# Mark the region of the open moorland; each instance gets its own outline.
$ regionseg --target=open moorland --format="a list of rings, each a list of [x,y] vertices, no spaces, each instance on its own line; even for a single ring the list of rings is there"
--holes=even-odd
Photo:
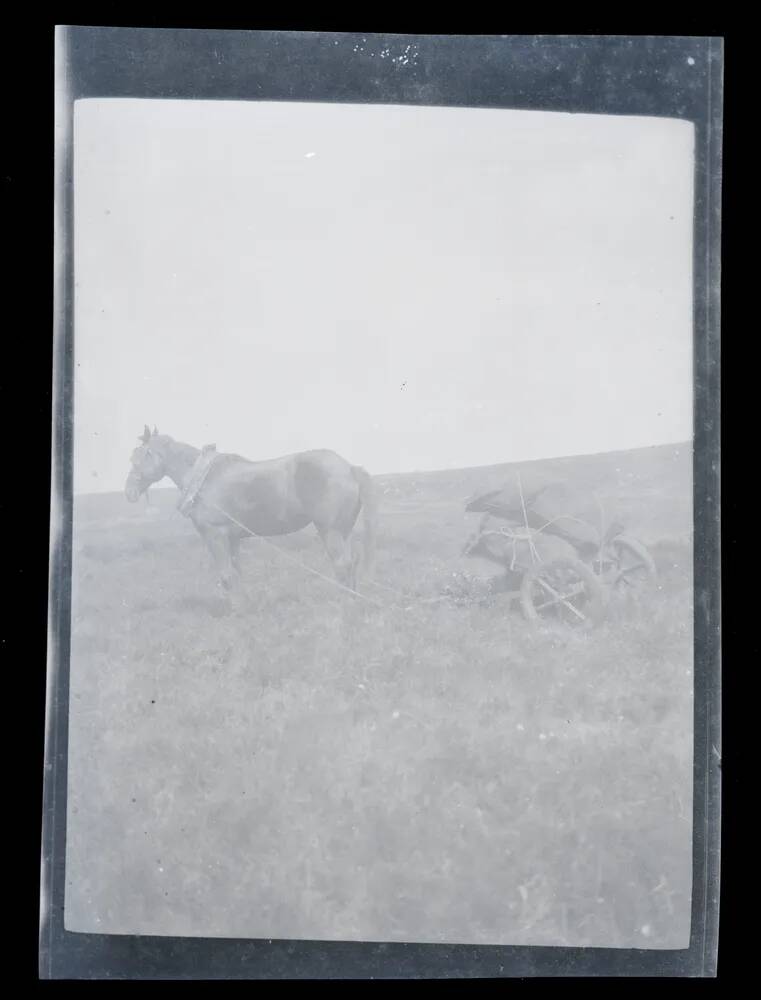
[[[380,515],[376,580],[392,589],[360,588],[382,606],[357,600],[315,577],[257,538],[244,543],[242,561],[251,603],[246,612],[226,613],[201,541],[175,508],[177,491],[153,489],[149,503],[131,506],[116,493],[75,498],[71,671],[66,926],[75,931],[179,935],[664,948],[686,947],[689,935],[692,857],[692,589],[691,446],[683,445],[512,466],[377,477]],[[591,631],[532,624],[481,583],[488,570],[460,556],[476,517],[463,513],[467,497],[501,486],[508,476],[531,466],[590,491],[650,548],[659,570],[658,584],[641,596],[611,603],[605,620]],[[330,569],[315,531],[275,540],[286,554],[326,574]]]

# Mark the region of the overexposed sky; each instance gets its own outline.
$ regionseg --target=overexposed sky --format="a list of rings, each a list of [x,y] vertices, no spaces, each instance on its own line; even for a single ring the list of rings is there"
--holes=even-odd
[[[257,459],[326,446],[374,473],[450,468],[619,449],[686,440],[692,436],[692,287],[693,129],[690,123],[664,119],[402,106],[92,99],[75,104],[75,492],[122,489],[137,436],[145,423],[197,447],[207,443]]]

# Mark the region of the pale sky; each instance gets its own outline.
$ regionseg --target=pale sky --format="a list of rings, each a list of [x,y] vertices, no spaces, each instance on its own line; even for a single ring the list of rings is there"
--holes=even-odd
[[[623,449],[692,439],[692,287],[693,125],[676,120],[496,110],[364,105],[92,99],[75,104],[75,492],[122,489],[137,436],[146,422],[179,440],[263,459],[311,448],[330,448],[374,474],[452,468]]]

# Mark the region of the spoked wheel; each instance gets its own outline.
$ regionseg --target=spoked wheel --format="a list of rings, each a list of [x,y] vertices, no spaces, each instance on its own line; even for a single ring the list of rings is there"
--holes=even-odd
[[[613,559],[613,565],[610,577],[610,584],[617,594],[639,593],[654,583],[657,575],[655,564],[649,552],[642,543],[630,537],[622,535],[613,539],[609,545]]]
[[[520,595],[522,610],[529,621],[554,621],[577,626],[589,626],[600,620],[604,606],[604,592],[599,579],[589,567],[578,559],[563,558],[536,565],[526,573],[522,582]]]

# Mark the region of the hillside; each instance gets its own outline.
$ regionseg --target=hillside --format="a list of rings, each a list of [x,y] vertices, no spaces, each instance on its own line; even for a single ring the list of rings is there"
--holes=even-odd
[[[690,536],[692,517],[692,445],[685,443],[618,452],[540,460],[455,470],[381,475],[375,477],[380,500],[381,515],[416,511],[435,519],[438,512],[464,510],[467,498],[499,487],[519,473],[525,482],[537,478],[564,481],[597,495],[621,517],[629,527],[647,542],[655,542],[665,537],[686,539]],[[128,504],[121,492],[78,495],[75,499],[75,517],[78,523],[106,522],[127,524],[172,513],[178,500],[177,489],[160,485],[150,490],[149,503]]]
[[[217,597],[214,574],[192,524],[176,512],[177,490],[153,490],[150,506],[110,494],[76,497],[71,645],[66,928],[80,932],[635,948],[684,948],[689,940],[692,866],[692,639],[691,448],[677,446],[510,466],[377,478],[381,500],[377,581],[392,590],[360,587],[383,606],[361,602],[300,568],[261,540],[250,539],[241,558],[250,602],[232,615]],[[612,505],[651,548],[660,575],[649,591],[610,604],[604,622],[591,631],[529,625],[502,595],[483,596],[478,567],[460,557],[473,518],[464,513],[466,497],[501,485],[516,472],[561,477]],[[286,554],[324,574],[331,570],[313,528],[276,540]]]

